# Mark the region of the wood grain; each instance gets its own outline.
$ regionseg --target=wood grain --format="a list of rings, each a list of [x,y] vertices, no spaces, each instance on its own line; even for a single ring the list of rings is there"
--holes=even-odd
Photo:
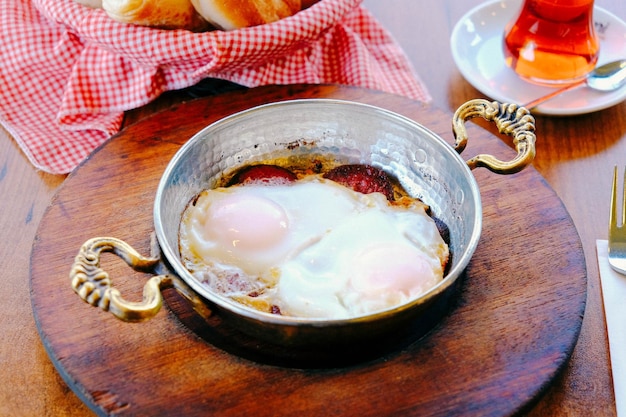
[[[528,414],[532,416],[616,416],[615,403],[594,240],[607,237],[608,211],[612,169],[616,165],[623,166],[626,160],[626,101],[609,109],[577,117],[538,117],[538,153],[533,165],[563,202],[575,225],[583,246],[588,274],[587,300],[581,333],[572,357],[561,375],[548,387],[548,391]],[[2,336],[0,340],[1,375],[7,382],[0,387],[0,416],[29,416],[81,417],[93,414],[60,378],[43,347],[33,319],[29,288],[31,246],[39,223],[52,199],[66,176],[53,176],[34,170],[10,133],[0,128],[0,268],[3,274],[0,309]],[[431,0],[364,0],[363,4],[399,42],[433,97],[433,105],[448,113],[467,100],[484,96],[463,79],[452,59],[449,44],[450,33],[461,16],[484,0],[440,0],[435,6]],[[183,92],[172,92],[163,95],[150,104],[127,113],[126,120],[130,124],[189,97]],[[626,21],[626,3],[622,0],[595,0],[597,4]],[[524,195],[520,193],[519,204],[525,204]]]
[[[137,325],[119,322],[110,315],[87,305],[72,292],[68,278],[69,267],[82,242],[91,237],[105,234],[125,239],[145,254],[149,250],[154,192],[167,161],[184,141],[211,121],[253,105],[290,98],[334,97],[374,104],[411,117],[451,142],[450,114],[398,96],[360,89],[334,86],[266,87],[183,103],[133,124],[111,140],[65,181],[41,222],[32,252],[31,295],[34,313],[44,345],[65,381],[100,415],[325,415],[509,415],[529,410],[566,363],[580,333],[587,289],[585,262],[581,243],[571,220],[560,200],[533,167],[506,178],[479,169],[474,172],[480,185],[484,211],[484,231],[458,295],[437,328],[421,339],[362,362],[330,367],[290,367],[232,353],[226,338],[221,347],[208,342],[211,328],[174,303],[149,322]],[[469,157],[475,152],[512,155],[511,149],[483,128],[469,125],[470,144],[464,154]],[[113,258],[108,269],[124,295],[137,298],[145,277],[132,273]]]

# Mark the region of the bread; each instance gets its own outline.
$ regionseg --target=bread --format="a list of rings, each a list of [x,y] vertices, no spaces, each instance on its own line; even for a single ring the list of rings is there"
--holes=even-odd
[[[218,28],[225,30],[230,30],[270,23],[292,15],[300,11],[302,7],[301,0],[191,0],[192,4],[200,15],[206,20]]]
[[[209,28],[208,22],[199,15],[189,0],[102,0],[102,7],[111,18],[120,22],[166,29],[186,29],[194,31],[200,31]]]
[[[78,3],[91,7],[104,9],[108,16],[117,21],[132,24],[167,29],[187,29],[193,31],[204,31],[212,27],[226,30],[230,30],[270,23],[292,15],[320,0],[74,0]]]
[[[102,8],[102,0],[74,0],[78,3],[92,8]]]

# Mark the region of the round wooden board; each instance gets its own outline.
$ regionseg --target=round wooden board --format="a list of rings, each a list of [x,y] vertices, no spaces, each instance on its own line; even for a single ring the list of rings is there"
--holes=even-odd
[[[500,176],[481,169],[475,170],[483,201],[484,223],[480,243],[450,310],[431,332],[417,341],[362,362],[336,367],[283,367],[233,354],[224,346],[217,347],[190,329],[172,308],[163,308],[153,320],[138,324],[121,323],[110,314],[87,305],[72,291],[67,273],[82,242],[97,235],[121,238],[148,255],[153,228],[152,207],[157,184],[170,158],[187,139],[208,124],[231,113],[263,103],[294,98],[338,98],[374,104],[413,118],[452,143],[451,115],[402,97],[357,88],[301,85],[264,87],[185,102],[128,127],[98,150],[65,181],[42,220],[33,248],[31,263],[31,301],[40,334],[49,356],[70,387],[99,415],[220,416],[340,415],[345,416],[426,415],[451,416],[458,415],[503,416],[525,411],[537,399],[568,360],[579,334],[586,300],[586,268],[581,244],[570,217],[557,196],[533,167],[511,176]],[[510,147],[483,127],[469,122],[470,145],[463,154],[490,153],[507,157],[514,155]],[[140,290],[147,277],[131,271],[113,256],[104,260],[115,284],[128,299],[141,299]]]

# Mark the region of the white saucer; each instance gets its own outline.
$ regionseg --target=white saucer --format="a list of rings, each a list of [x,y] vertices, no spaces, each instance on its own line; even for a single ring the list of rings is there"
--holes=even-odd
[[[536,85],[523,80],[511,69],[505,65],[502,47],[502,38],[505,26],[517,13],[521,6],[521,0],[495,0],[476,7],[463,16],[456,25],[451,36],[451,45],[453,58],[464,78],[478,90],[492,99],[506,103],[513,103],[521,105],[551,92],[553,88]],[[567,92],[535,108],[532,112],[548,115],[572,115],[589,113],[610,107],[626,99],[626,85],[619,90],[608,93],[597,92],[589,88],[583,87]],[[598,65],[622,58],[626,58],[626,24],[616,16],[598,7],[594,7],[594,20],[602,43]]]

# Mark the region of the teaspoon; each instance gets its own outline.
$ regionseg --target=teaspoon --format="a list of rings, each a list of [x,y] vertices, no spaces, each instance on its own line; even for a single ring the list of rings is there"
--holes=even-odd
[[[585,85],[595,90],[607,92],[614,91],[622,87],[626,81],[626,59],[616,61],[607,63],[601,66],[597,67],[592,71],[582,80],[556,90],[544,96],[527,103],[523,107],[531,109],[546,101],[551,99],[561,94],[566,91]]]

